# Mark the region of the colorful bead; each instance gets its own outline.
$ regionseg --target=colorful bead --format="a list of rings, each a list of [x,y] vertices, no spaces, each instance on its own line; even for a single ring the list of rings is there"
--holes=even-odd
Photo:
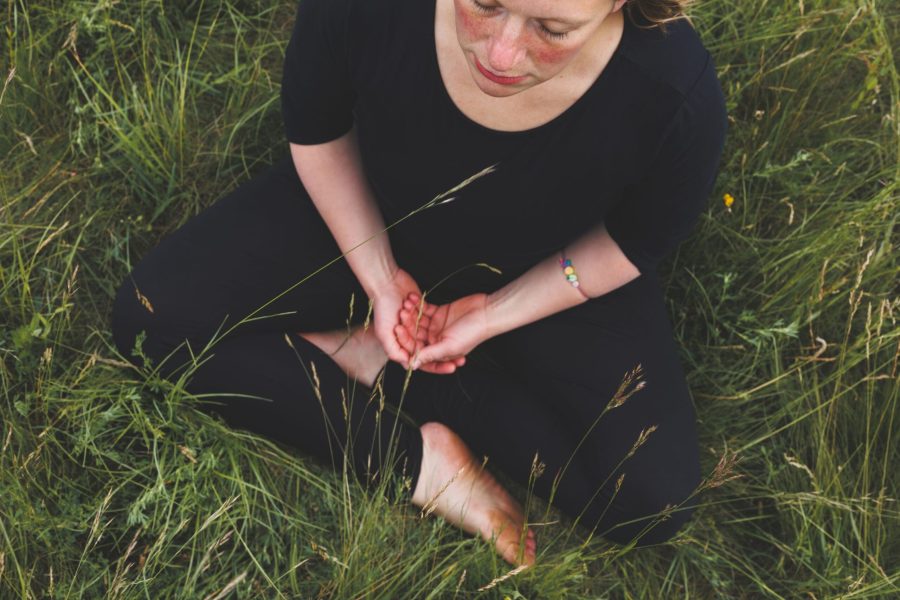
[[[563,250],[559,262],[559,263],[562,268],[565,279],[575,288],[579,288],[580,286],[577,275],[570,259],[565,258]],[[579,289],[583,296],[590,299],[584,292]]]

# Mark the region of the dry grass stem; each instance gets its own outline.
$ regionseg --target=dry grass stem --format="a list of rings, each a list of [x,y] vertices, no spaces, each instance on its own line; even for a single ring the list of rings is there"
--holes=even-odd
[[[226,597],[241,583],[245,580],[249,571],[244,571],[232,580],[219,592],[215,595],[209,595],[204,598],[204,600],[222,600]]]
[[[229,530],[217,539],[209,546],[204,555],[198,564],[197,570],[201,573],[206,571],[211,565],[212,559],[218,556],[217,551],[221,546],[225,544],[231,539],[234,530]]]
[[[472,465],[470,464],[461,467],[451,478],[444,482],[437,492],[425,503],[420,511],[419,518],[424,518],[430,515],[437,507],[437,501],[439,498],[454,481]]]
[[[457,583],[454,593],[454,598],[455,598],[459,591],[466,578],[467,570],[465,569],[464,568]]]
[[[204,530],[232,507],[236,503],[240,496],[235,495],[227,499],[218,509],[205,519],[198,531],[199,532]]]
[[[98,543],[102,535],[102,531],[112,522],[112,518],[101,527],[101,519],[107,508],[108,508],[114,492],[111,487],[107,492],[100,506],[94,516],[88,538],[87,548],[93,547]]]
[[[652,425],[649,427],[641,430],[638,437],[632,447],[627,454],[625,458],[629,458],[642,446],[646,443],[652,433],[658,429],[658,425]]]
[[[520,565],[503,575],[494,579],[484,586],[478,588],[479,593],[480,592],[486,591],[511,578],[529,568],[529,565]]]
[[[642,380],[643,374],[642,365],[639,364],[624,376],[613,398],[606,407],[610,410],[622,406],[632,395],[645,387],[646,381]],[[636,381],[638,382],[632,389],[631,386]]]
[[[190,448],[179,444],[178,449],[192,464],[196,464],[197,461],[193,452]]]
[[[154,309],[149,299],[144,295],[141,292],[136,285],[134,287],[137,299],[146,310],[151,313],[154,313]]]
[[[535,453],[532,464],[531,469],[531,474],[535,480],[540,477],[544,474],[546,466],[543,462],[539,461],[538,454],[539,453]]]
[[[733,473],[739,463],[739,458],[736,452],[727,450],[723,453],[713,471],[707,481],[699,487],[709,489],[719,487],[728,482],[742,477],[743,475]]]

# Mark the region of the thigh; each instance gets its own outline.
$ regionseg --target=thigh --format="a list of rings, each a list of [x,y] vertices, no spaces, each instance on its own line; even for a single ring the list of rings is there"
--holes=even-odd
[[[546,474],[533,481],[533,492],[546,500],[553,497],[559,507],[571,513],[570,507],[580,506],[591,491],[584,485],[590,480],[580,473],[580,467],[570,460],[572,434],[551,403],[523,380],[476,350],[468,358],[466,365],[450,375],[437,375],[415,371],[408,379],[402,367],[393,362],[387,363],[382,380],[385,400],[411,417],[417,426],[432,421],[442,422],[460,436],[479,459],[487,457],[489,469],[498,469],[522,486],[528,486],[537,460]],[[562,485],[553,485],[562,478]]]
[[[699,461],[693,410],[657,279],[642,277],[605,296],[489,340],[471,353],[466,365],[450,376],[416,372],[408,379],[400,366],[390,363],[384,371],[384,391],[387,401],[397,404],[419,422],[440,421],[458,433],[471,448],[523,486],[533,485],[534,493],[546,499],[574,519],[614,541],[626,543],[639,538],[639,545],[667,540],[688,518],[690,510],[675,512],[663,523],[654,523],[654,516],[670,504],[688,506],[686,502],[699,482]],[[535,479],[534,467],[543,473]]]
[[[699,460],[694,409],[679,358],[658,279],[654,276],[642,276],[611,293],[491,340],[484,351],[538,396],[546,408],[555,414],[557,425],[568,433],[564,443],[593,497],[585,500],[586,513],[597,520],[604,514],[602,528],[617,526],[616,522],[658,512],[670,504],[685,503],[700,482]],[[688,511],[670,518],[669,534],[685,521]],[[622,527],[620,538],[631,538],[641,527]],[[623,474],[622,486],[617,489],[616,483]]]
[[[656,424],[660,432],[667,423],[694,422],[695,415],[658,281],[655,277],[643,276],[609,294],[489,340],[482,349],[487,355],[541,395],[573,429],[588,426],[606,410],[602,420],[594,426],[604,433],[603,440],[618,439],[620,447],[629,448],[642,429]],[[612,400],[628,397],[620,406]]]
[[[353,297],[355,320],[365,317],[367,298],[345,260],[336,260],[341,252],[299,180],[289,156],[231,192],[164,239],[141,260],[120,287],[113,316],[114,333],[123,352],[129,349],[138,330],[149,330],[147,342],[161,353],[186,339],[202,344],[214,334],[240,324],[236,331],[254,332],[336,328],[348,321]]]

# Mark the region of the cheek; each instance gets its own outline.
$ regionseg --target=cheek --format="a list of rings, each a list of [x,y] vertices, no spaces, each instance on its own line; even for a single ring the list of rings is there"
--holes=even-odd
[[[555,47],[544,45],[533,50],[533,56],[536,62],[549,65],[568,61],[572,56],[576,53],[577,49]]]
[[[478,15],[457,7],[456,16],[457,29],[461,37],[468,40],[474,40],[489,36],[490,32],[490,27],[486,20]]]

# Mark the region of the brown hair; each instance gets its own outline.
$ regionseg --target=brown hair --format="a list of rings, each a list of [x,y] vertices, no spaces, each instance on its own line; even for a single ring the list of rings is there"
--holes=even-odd
[[[623,8],[631,21],[646,29],[658,28],[665,33],[667,23],[681,19],[686,19],[690,23],[690,18],[684,13],[688,6],[693,3],[693,0],[627,0]],[[641,21],[646,21],[650,25],[640,25]]]

